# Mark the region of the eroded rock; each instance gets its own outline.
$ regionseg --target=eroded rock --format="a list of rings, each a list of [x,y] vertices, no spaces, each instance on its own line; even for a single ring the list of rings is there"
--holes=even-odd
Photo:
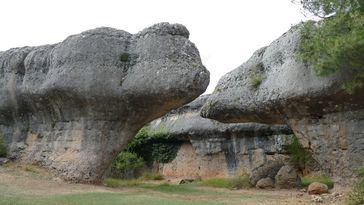
[[[134,35],[124,31],[111,28],[99,28],[83,32],[69,37],[61,43],[36,47],[13,48],[0,54],[0,128],[9,146],[10,156],[31,163],[39,164],[57,172],[65,179],[86,182],[98,182],[112,160],[144,124],[163,115],[169,111],[191,101],[204,92],[209,82],[209,73],[202,64],[197,48],[188,40],[189,32],[184,26],[177,24],[159,23]]]
[[[287,189],[296,188],[300,187],[301,183],[300,177],[298,175],[296,170],[293,166],[289,165],[284,165],[286,166],[281,167],[276,176],[275,175],[275,179],[276,187],[282,189]]]
[[[201,177],[205,178],[214,177],[230,177],[251,174],[255,170],[269,162],[286,160],[288,157],[286,149],[292,138],[292,133],[287,125],[269,125],[253,123],[238,123],[226,124],[200,117],[199,113],[202,106],[210,96],[205,95],[184,106],[171,112],[159,119],[152,121],[149,126],[149,133],[154,133],[163,130],[169,137],[183,142],[174,160],[165,164],[159,164],[159,169],[162,174],[168,177]]]
[[[288,123],[304,146],[312,151],[315,158],[327,175],[331,176],[338,182],[350,184],[355,177],[354,170],[364,164],[364,107],[364,87],[356,90],[354,94],[350,94],[344,90],[342,85],[352,79],[354,74],[343,71],[328,77],[320,77],[313,70],[311,66],[296,59],[300,41],[300,27],[295,27],[267,46],[256,51],[250,59],[239,67],[221,78],[214,92],[202,109],[202,116],[224,122],[234,123],[241,122],[256,122],[272,124],[281,123]]]

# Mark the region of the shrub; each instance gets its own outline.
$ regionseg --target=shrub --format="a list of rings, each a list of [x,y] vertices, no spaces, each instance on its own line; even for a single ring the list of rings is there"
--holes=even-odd
[[[150,166],[155,162],[163,163],[167,163],[173,160],[176,156],[179,149],[181,145],[181,142],[172,138],[168,135],[168,131],[165,126],[161,124],[158,129],[155,129],[151,132],[148,127],[144,127],[140,130],[136,136],[128,146],[127,149],[130,152],[135,153],[139,156],[143,158],[148,166]]]
[[[250,80],[250,86],[255,89],[257,89],[260,85],[264,79],[263,75],[260,73],[253,73],[252,75],[251,73]]]
[[[287,150],[289,152],[290,156],[290,160],[293,166],[295,166],[298,170],[302,172],[308,168],[314,161],[314,160],[310,152],[305,149],[299,141],[299,139],[295,136],[294,136],[290,144],[288,145]]]
[[[355,185],[353,189],[354,190],[350,192],[349,197],[349,205],[357,205],[364,204],[364,166],[363,166],[359,168],[358,168],[357,172],[359,177],[359,179],[357,183]]]
[[[116,188],[128,187],[141,185],[142,183],[141,181],[136,179],[126,180],[111,178],[106,178],[103,182],[105,186],[109,187]]]
[[[6,157],[7,155],[7,147],[3,136],[0,134],[0,157]]]
[[[239,176],[241,177],[227,178],[212,178],[205,180],[202,181],[202,185],[211,187],[220,188],[239,189],[248,188],[252,187],[252,186],[249,181],[249,177],[247,176]]]
[[[358,1],[354,0],[302,0],[301,2],[304,8],[315,15],[326,19],[318,22],[309,22],[304,24],[302,31],[302,36],[298,56],[302,60],[311,64],[316,73],[321,76],[327,76],[335,73],[341,71],[348,73],[355,77],[351,80],[343,84],[343,88],[349,93],[353,93],[356,88],[361,88],[364,84],[364,3],[362,0]]]
[[[302,177],[301,178],[301,185],[304,187],[308,187],[311,183],[316,182],[322,183],[327,185],[329,189],[332,189],[334,187],[334,183],[330,177],[324,176],[304,176]]]
[[[121,152],[113,162],[111,168],[111,176],[124,179],[136,178],[142,171],[143,169],[145,164],[143,159],[135,154],[136,153],[125,152]]]
[[[130,58],[130,54],[128,53],[122,53],[120,56],[120,60],[123,62],[127,62],[131,59],[128,58]]]

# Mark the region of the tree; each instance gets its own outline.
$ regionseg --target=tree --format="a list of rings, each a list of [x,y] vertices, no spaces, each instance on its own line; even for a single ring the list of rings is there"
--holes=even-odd
[[[304,9],[305,10],[319,17],[324,18],[335,14],[342,13],[352,12],[352,11],[360,9],[363,10],[364,8],[364,1],[362,0],[299,0],[298,2],[301,4]],[[296,2],[298,1],[293,1]]]
[[[364,0],[300,0],[299,2],[305,10],[323,19],[322,21],[316,22],[311,21],[304,24],[302,31],[302,35],[299,55],[300,59],[311,64],[318,75],[327,76],[340,71],[347,72],[354,76],[352,80],[345,83],[343,86],[347,92],[351,93],[355,92],[355,89],[364,86]]]

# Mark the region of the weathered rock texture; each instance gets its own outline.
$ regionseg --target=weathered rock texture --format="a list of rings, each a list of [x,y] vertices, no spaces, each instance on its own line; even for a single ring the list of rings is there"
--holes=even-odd
[[[150,123],[149,130],[150,133],[163,129],[173,138],[184,142],[178,152],[176,157],[172,162],[159,165],[160,172],[168,177],[179,177],[183,178],[200,177],[204,178],[213,177],[228,177],[245,174],[249,174],[269,161],[286,160],[287,156],[286,148],[292,137],[292,131],[285,125],[278,125],[270,126],[262,124],[244,123],[225,124],[213,120],[202,118],[199,114],[201,107],[207,99],[208,95],[200,97],[191,103],[185,106],[171,112],[165,116]]]
[[[11,157],[20,159],[28,163],[36,163],[54,170],[67,180],[90,182],[96,182],[100,179],[112,160],[144,124],[163,115],[169,111],[191,101],[204,92],[209,82],[209,74],[202,64],[197,48],[188,40],[189,32],[184,26],[177,24],[160,23],[148,28],[134,35],[124,31],[111,28],[97,28],[69,37],[61,43],[36,47],[13,48],[0,54],[0,130],[9,145]]]
[[[364,165],[364,88],[359,89],[353,94],[349,94],[341,88],[343,83],[353,78],[351,73],[341,72],[329,77],[320,77],[315,74],[311,66],[297,60],[296,56],[300,41],[300,29],[295,27],[269,45],[256,51],[248,61],[236,69],[221,78],[214,92],[202,109],[202,116],[225,122],[251,122],[276,123],[287,123],[307,148],[311,149],[316,159],[326,173],[334,177],[336,181],[345,182],[344,178],[350,178],[354,176],[353,170],[359,166]]]
[[[275,184],[277,188],[286,189],[296,188],[301,186],[301,180],[297,173],[296,169],[292,166],[290,165],[286,165],[280,168],[280,169],[275,177]]]
[[[317,182],[314,182],[309,185],[307,190],[308,194],[312,195],[314,194],[318,194],[318,195],[326,193],[328,193],[328,186],[325,184]]]

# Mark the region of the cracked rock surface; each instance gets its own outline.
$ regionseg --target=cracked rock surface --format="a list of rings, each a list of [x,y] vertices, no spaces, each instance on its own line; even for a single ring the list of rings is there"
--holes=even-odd
[[[147,28],[135,35],[124,31],[106,27],[93,29],[69,37],[60,43],[35,47],[14,48],[0,53],[0,134],[4,135],[10,151],[10,157],[29,163],[39,164],[54,171],[67,180],[82,182],[98,182],[113,159],[126,145],[143,125],[164,114],[191,101],[204,92],[209,82],[209,73],[202,64],[197,48],[188,40],[189,32],[183,25],[178,24],[160,23]]]
[[[327,77],[321,77],[317,75],[309,64],[297,60],[296,56],[300,42],[300,26],[290,30],[266,47],[257,50],[249,60],[221,78],[215,90],[202,109],[202,116],[224,122],[256,122],[273,124],[282,123],[288,124],[306,148],[310,149],[325,173],[332,176],[334,180],[343,184],[350,184],[355,175],[354,169],[364,164],[364,88],[357,89],[354,94],[350,94],[343,89],[343,84],[353,78],[355,74],[343,71]]]

